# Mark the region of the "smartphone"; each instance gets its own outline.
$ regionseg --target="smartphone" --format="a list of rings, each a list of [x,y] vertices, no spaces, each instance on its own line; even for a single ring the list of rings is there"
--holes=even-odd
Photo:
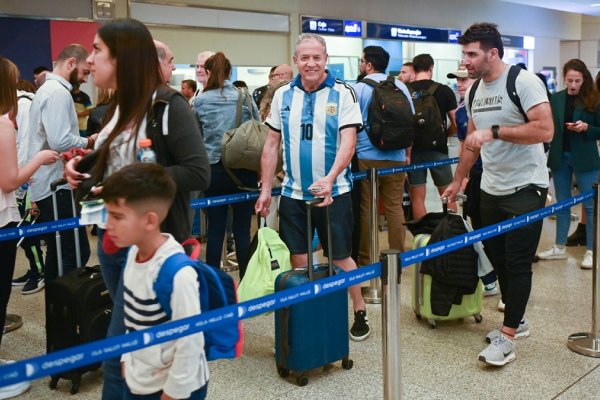
[[[89,192],[81,199],[80,204],[80,205],[84,206],[85,205],[90,205],[103,204],[104,202],[102,198],[98,195],[94,193],[94,189],[102,185],[102,181],[91,188]]]
[[[316,186],[310,189],[310,191],[314,194],[319,193],[321,192],[323,188],[320,186]]]

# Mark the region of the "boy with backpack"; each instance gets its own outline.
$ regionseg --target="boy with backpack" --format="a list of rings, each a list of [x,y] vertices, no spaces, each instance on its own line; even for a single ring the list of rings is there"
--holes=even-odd
[[[124,294],[124,322],[128,332],[146,329],[168,321],[186,318],[200,313],[199,285],[195,269],[191,266],[182,267],[174,276],[170,306],[171,310],[166,310],[161,306],[154,284],[167,258],[178,253],[184,253],[183,247],[169,234],[160,233],[160,224],[165,219],[175,195],[176,188],[173,180],[159,164],[136,163],[125,167],[110,176],[104,184],[101,196],[105,202],[108,213],[106,232],[118,247],[131,246],[123,276]],[[204,348],[204,334],[200,332],[172,341],[152,346],[123,355],[121,359],[122,369],[126,384],[124,399],[205,399],[209,376],[207,360]]]

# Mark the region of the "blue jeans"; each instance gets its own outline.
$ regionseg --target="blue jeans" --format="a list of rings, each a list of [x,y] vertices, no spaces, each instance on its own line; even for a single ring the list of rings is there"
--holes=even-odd
[[[116,336],[125,333],[124,316],[123,281],[123,271],[125,267],[129,249],[121,249],[117,253],[110,255],[106,254],[102,248],[102,242],[104,233],[104,229],[98,229],[98,255],[104,280],[110,295],[113,302],[113,306],[110,325],[107,333],[107,337]],[[113,400],[122,398],[122,395],[126,386],[121,372],[120,357],[108,359],[103,362],[104,376],[102,395],[102,400]]]
[[[123,400],[160,400],[161,395],[162,391],[155,393],[147,395],[138,395],[131,393],[127,386],[125,385]],[[203,387],[191,393],[190,397],[182,400],[205,400],[207,393],[208,381]]]
[[[251,221],[254,210],[254,202],[247,201],[230,205],[233,212],[233,234],[235,241],[236,256],[239,266],[240,279],[243,277],[248,263],[250,244],[250,231]],[[226,229],[229,205],[218,206],[206,208],[208,225],[207,234],[206,263],[216,268],[220,267],[223,245]],[[206,197],[232,194],[241,192],[229,176],[220,162],[211,165],[211,184],[205,193]],[[257,177],[256,172],[240,169],[232,170],[239,180],[248,187],[256,187]]]
[[[552,170],[557,200],[559,202],[571,197],[571,192],[572,176],[575,176],[580,192],[583,193],[592,190],[593,184],[598,181],[598,170],[584,171],[574,171],[571,164],[573,155],[569,152],[564,152],[559,168]],[[570,208],[561,210],[557,213],[556,244],[561,245],[566,245],[570,223]],[[593,230],[593,199],[589,199],[583,203],[588,223],[586,225],[586,246],[588,250],[592,250],[594,237]]]

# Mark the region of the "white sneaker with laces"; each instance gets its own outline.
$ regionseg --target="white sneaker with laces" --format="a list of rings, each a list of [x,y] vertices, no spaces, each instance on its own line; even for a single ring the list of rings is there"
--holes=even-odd
[[[554,245],[546,250],[541,252],[537,254],[538,258],[542,260],[554,260],[567,259],[568,257],[566,250],[563,246]]]
[[[0,387],[0,399],[7,399],[18,396],[30,389],[31,385],[30,382],[22,382],[2,387]],[[14,361],[9,361],[0,359],[0,365],[6,365],[4,364],[14,363]]]
[[[514,360],[516,356],[514,351],[516,346],[514,342],[508,339],[505,336],[501,335],[493,341],[490,345],[479,354],[478,360],[494,366],[503,366]]]
[[[581,269],[592,269],[593,265],[593,253],[591,250],[587,250],[580,265]]]
[[[529,325],[524,318],[519,324],[514,337],[516,339],[529,337],[530,335]],[[494,329],[487,334],[485,339],[487,343],[490,343],[496,339],[501,335],[500,329]]]

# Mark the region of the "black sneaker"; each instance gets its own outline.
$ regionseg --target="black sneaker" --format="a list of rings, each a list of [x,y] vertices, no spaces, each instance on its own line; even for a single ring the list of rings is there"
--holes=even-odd
[[[45,284],[44,279],[42,275],[38,275],[29,279],[25,285],[23,286],[22,293],[23,295],[32,294],[37,292],[41,290],[45,287]]]
[[[12,286],[23,286],[26,284],[30,277],[30,270],[28,270],[27,273],[20,277],[12,280]]]
[[[354,311],[354,322],[352,327],[350,330],[350,338],[355,341],[360,341],[364,340],[369,336],[370,332],[370,328],[369,328],[367,315],[365,310]]]

